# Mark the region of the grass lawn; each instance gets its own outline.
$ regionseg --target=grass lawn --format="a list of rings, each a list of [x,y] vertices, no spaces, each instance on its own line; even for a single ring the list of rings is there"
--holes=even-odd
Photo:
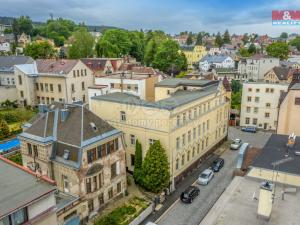
[[[22,123],[20,122],[15,122],[17,123],[13,123],[8,125],[9,127],[10,132],[13,132],[21,129],[21,127]]]
[[[20,152],[17,152],[16,154],[8,156],[8,159],[20,165],[22,165],[22,156]]]
[[[36,112],[32,110],[28,110],[24,108],[11,108],[7,109],[0,109],[0,118],[3,118],[9,125],[19,123],[25,122],[29,120],[35,115],[36,115]],[[11,128],[14,129],[14,128],[15,127]]]
[[[147,208],[150,204],[149,202],[141,198],[135,197],[133,197],[126,203],[122,206],[115,209],[107,215],[100,217],[96,219],[95,225],[127,225],[137,217],[141,212]]]

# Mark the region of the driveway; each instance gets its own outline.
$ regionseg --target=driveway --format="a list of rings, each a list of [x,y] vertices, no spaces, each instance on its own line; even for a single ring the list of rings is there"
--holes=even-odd
[[[229,127],[228,135],[228,139],[235,140],[233,139],[238,138],[242,140],[242,142],[250,143],[251,146],[259,148],[262,148],[268,140],[272,133],[265,132],[261,131],[259,131],[255,133],[244,132],[239,129],[240,128],[233,127]]]
[[[198,185],[200,188],[200,195],[194,200],[192,204],[185,204],[181,202],[178,198],[175,202],[156,222],[159,225],[199,225],[200,221],[204,218],[207,213],[217,200],[232,180],[233,169],[234,169],[236,162],[238,151],[233,151],[227,150],[220,156],[225,159],[225,164],[221,171],[215,174],[215,175],[211,182],[206,186],[202,186]]]

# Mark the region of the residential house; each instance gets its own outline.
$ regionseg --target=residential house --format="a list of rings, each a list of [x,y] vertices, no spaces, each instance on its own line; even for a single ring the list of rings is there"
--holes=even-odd
[[[206,49],[204,46],[200,45],[182,45],[181,47],[181,51],[183,52],[187,59],[188,67],[192,69],[195,64],[204,56],[207,54]]]
[[[291,68],[279,66],[276,66],[266,73],[264,77],[264,81],[268,83],[290,83],[292,79],[293,74],[293,70]]]
[[[136,140],[140,140],[142,147],[142,157],[144,158],[151,144],[159,140],[166,151],[168,158],[171,177],[170,181],[172,189],[191,169],[196,167],[204,159],[227,137],[227,127],[229,115],[230,103],[230,95],[225,89],[221,81],[195,80],[180,78],[174,78],[172,79],[166,79],[156,84],[155,89],[155,102],[146,101],[134,95],[126,93],[119,92],[93,97],[91,101],[91,109],[95,114],[108,121],[115,127],[124,132],[124,141],[126,145],[126,166],[129,171],[133,171],[135,158],[135,146]]]
[[[39,114],[28,123],[24,125],[24,131],[19,136],[23,165],[48,177],[55,180],[59,191],[79,197],[79,205],[73,205],[76,209],[69,210],[67,215],[59,217],[67,219],[75,214],[83,223],[103,209],[106,204],[125,194],[126,186],[125,153],[122,137],[122,132],[116,129],[87,109],[85,105],[77,104],[54,103],[48,106],[41,104],[39,107]]]
[[[49,224],[53,225],[57,225],[55,192],[57,190],[54,181],[48,178],[35,173],[25,167],[18,165],[7,159],[1,156],[0,157],[0,225],[32,224],[37,225],[45,225]]]
[[[22,34],[18,36],[18,44],[19,46],[24,48],[25,47],[30,43],[31,43],[31,39],[30,35],[24,34],[26,33],[22,33]]]
[[[296,70],[299,69],[300,69],[300,63],[298,62],[283,61],[280,61],[280,66]]]
[[[113,73],[115,70],[109,58],[82,58],[81,61],[88,67],[93,71],[95,77],[104,76],[108,74]]]
[[[222,55],[235,55],[237,53],[236,46],[235,46],[231,44],[224,44],[220,49]]]
[[[205,55],[199,62],[199,69],[205,71],[207,71],[214,68],[234,68],[234,63],[233,59],[229,56],[225,55]]]
[[[210,46],[212,47],[206,47],[206,52],[207,50],[208,55],[220,55],[221,53],[221,52],[220,48],[215,46]]]
[[[278,107],[282,93],[286,92],[288,88],[289,84],[287,83],[277,83],[255,82],[249,82],[247,83],[243,83],[243,87],[241,105],[241,111],[240,126],[252,126],[266,130],[276,130],[279,118],[278,113]]]
[[[88,88],[94,84],[93,72],[80,60],[70,60],[62,59],[64,60],[45,59],[47,60],[38,59],[35,63],[31,64],[15,66],[15,76],[17,80],[16,84],[19,103],[25,105],[37,105],[40,103],[49,104],[56,101],[70,103],[77,101],[87,102]]]
[[[241,80],[236,69],[232,68],[214,68],[216,69],[212,69],[212,72],[217,75],[216,76],[218,80],[222,80],[226,77],[229,81],[230,83],[233,80]]]
[[[265,55],[259,54],[257,54],[247,58],[241,58],[240,62],[238,64],[238,73],[246,79],[255,81],[262,80],[264,79],[264,75],[275,66],[279,66],[279,59]]]
[[[6,53],[11,51],[11,49],[10,42],[6,40],[4,36],[0,36],[0,52]]]
[[[119,71],[105,76],[95,78],[95,85],[88,87],[88,91],[89,103],[92,97],[110,93],[119,92],[123,92],[132,94],[139,97],[144,100],[150,101],[154,101],[155,97],[154,94],[155,84],[163,79],[161,74],[157,71],[150,67],[145,67],[140,66],[136,67],[130,67],[130,70],[123,72]]]
[[[34,60],[30,57],[24,56],[0,56],[0,103],[5,101],[8,100],[13,101],[17,100],[16,77],[15,79],[14,70],[14,65],[32,63],[33,61]]]
[[[173,40],[177,42],[178,42],[179,45],[185,45],[188,37],[188,34],[183,34],[185,35],[177,35],[173,36]]]

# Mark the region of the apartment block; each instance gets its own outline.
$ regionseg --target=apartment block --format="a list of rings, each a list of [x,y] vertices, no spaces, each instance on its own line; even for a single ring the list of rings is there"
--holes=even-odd
[[[142,145],[143,159],[151,144],[158,140],[166,150],[170,166],[171,182],[172,186],[181,180],[189,170],[195,167],[220,143],[227,138],[227,127],[230,105],[230,96],[223,85],[221,81],[199,80],[179,79],[166,79],[160,82],[155,85],[155,102],[149,102],[131,94],[118,92],[100,96],[93,97],[91,100],[91,109],[94,113],[107,121],[113,126],[123,131],[126,148],[126,166],[129,171],[133,171],[134,167],[135,141],[139,140]]]
[[[255,127],[267,130],[276,130],[278,122],[278,107],[280,99],[282,94],[287,91],[288,87],[288,83],[276,83],[254,82],[247,83],[243,83],[243,88],[241,104],[241,110],[240,125],[243,126],[255,126]]]
[[[48,106],[44,105],[39,105],[40,113],[29,123],[24,125],[24,132],[19,136],[23,165],[43,175],[55,180],[58,190],[63,193],[70,194],[78,198],[77,203],[62,211],[59,217],[62,222],[67,218],[76,217],[85,222],[94,216],[103,209],[106,204],[114,200],[116,197],[124,195],[126,187],[125,152],[122,139],[122,132],[116,129],[81,105],[77,104],[70,104],[54,103]]]

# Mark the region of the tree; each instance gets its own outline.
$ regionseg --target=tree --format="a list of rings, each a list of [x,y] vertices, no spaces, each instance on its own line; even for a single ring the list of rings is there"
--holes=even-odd
[[[9,128],[7,123],[4,119],[0,119],[0,140],[8,137],[10,134]]]
[[[221,36],[220,32],[218,32],[215,38],[215,44],[219,47],[221,47],[223,44],[223,40]]]
[[[231,83],[231,88],[233,93],[237,93],[237,92],[241,91],[242,87],[242,83],[241,85],[240,81],[236,80],[232,80]]]
[[[89,57],[93,57],[94,38],[93,37],[87,30],[86,28],[81,28],[74,32],[73,37],[74,38],[71,44],[71,46],[68,53],[69,54],[69,58],[76,59]]]
[[[202,39],[203,39],[202,33],[200,31],[197,35],[196,40],[196,45],[202,45],[203,43]]]
[[[147,153],[142,166],[142,171],[143,177],[142,184],[145,189],[152,192],[157,193],[168,186],[170,178],[170,175],[168,159],[165,150],[161,145],[160,141],[156,141],[155,143],[151,145]]]
[[[192,45],[193,43],[193,37],[191,33],[190,32],[186,41],[186,45]]]
[[[229,34],[228,30],[226,30],[223,36],[223,43],[226,44],[230,44],[231,42],[230,34]]]
[[[177,74],[181,71],[187,69],[187,61],[185,55],[179,51],[179,45],[175,41],[168,39],[166,39],[158,46],[157,51],[154,57],[153,64],[154,67],[160,70],[169,74]]]
[[[137,184],[141,184],[142,176],[142,148],[141,143],[137,140],[136,139],[135,152],[134,169],[133,175],[135,183]]]
[[[27,16],[22,16],[18,18],[17,21],[19,29],[19,34],[25,33],[26,34],[31,35],[33,27],[31,19]]]
[[[242,40],[244,44],[248,43],[249,42],[249,38],[248,33],[245,33],[243,36]]]
[[[273,43],[268,46],[267,45],[266,51],[268,54],[269,55],[274,57],[279,58],[282,60],[284,60],[288,58],[289,52],[288,44],[281,42],[275,42],[277,43]]]
[[[282,32],[280,36],[280,38],[286,39],[287,37],[288,39],[288,33],[286,32]]]
[[[46,41],[45,41],[38,42],[33,42],[26,46],[26,47],[24,50],[24,54],[28,56],[30,56],[34,59],[42,58],[42,59],[55,57],[53,56],[55,55],[55,51],[52,45],[51,45]]]
[[[248,49],[248,53],[251,55],[256,53],[256,48],[254,44],[252,43],[251,43]]]
[[[144,60],[144,64],[148,65],[146,66],[151,66],[154,59],[155,55],[157,51],[157,44],[155,40],[153,39],[151,39],[147,44],[145,48]]]
[[[292,46],[296,46],[299,52],[300,50],[300,37],[298,37],[288,43]]]
[[[243,57],[249,57],[250,55],[248,51],[248,49],[244,48],[240,48],[239,50],[239,54]]]
[[[13,33],[12,28],[5,28],[4,33],[5,34],[9,34]]]

